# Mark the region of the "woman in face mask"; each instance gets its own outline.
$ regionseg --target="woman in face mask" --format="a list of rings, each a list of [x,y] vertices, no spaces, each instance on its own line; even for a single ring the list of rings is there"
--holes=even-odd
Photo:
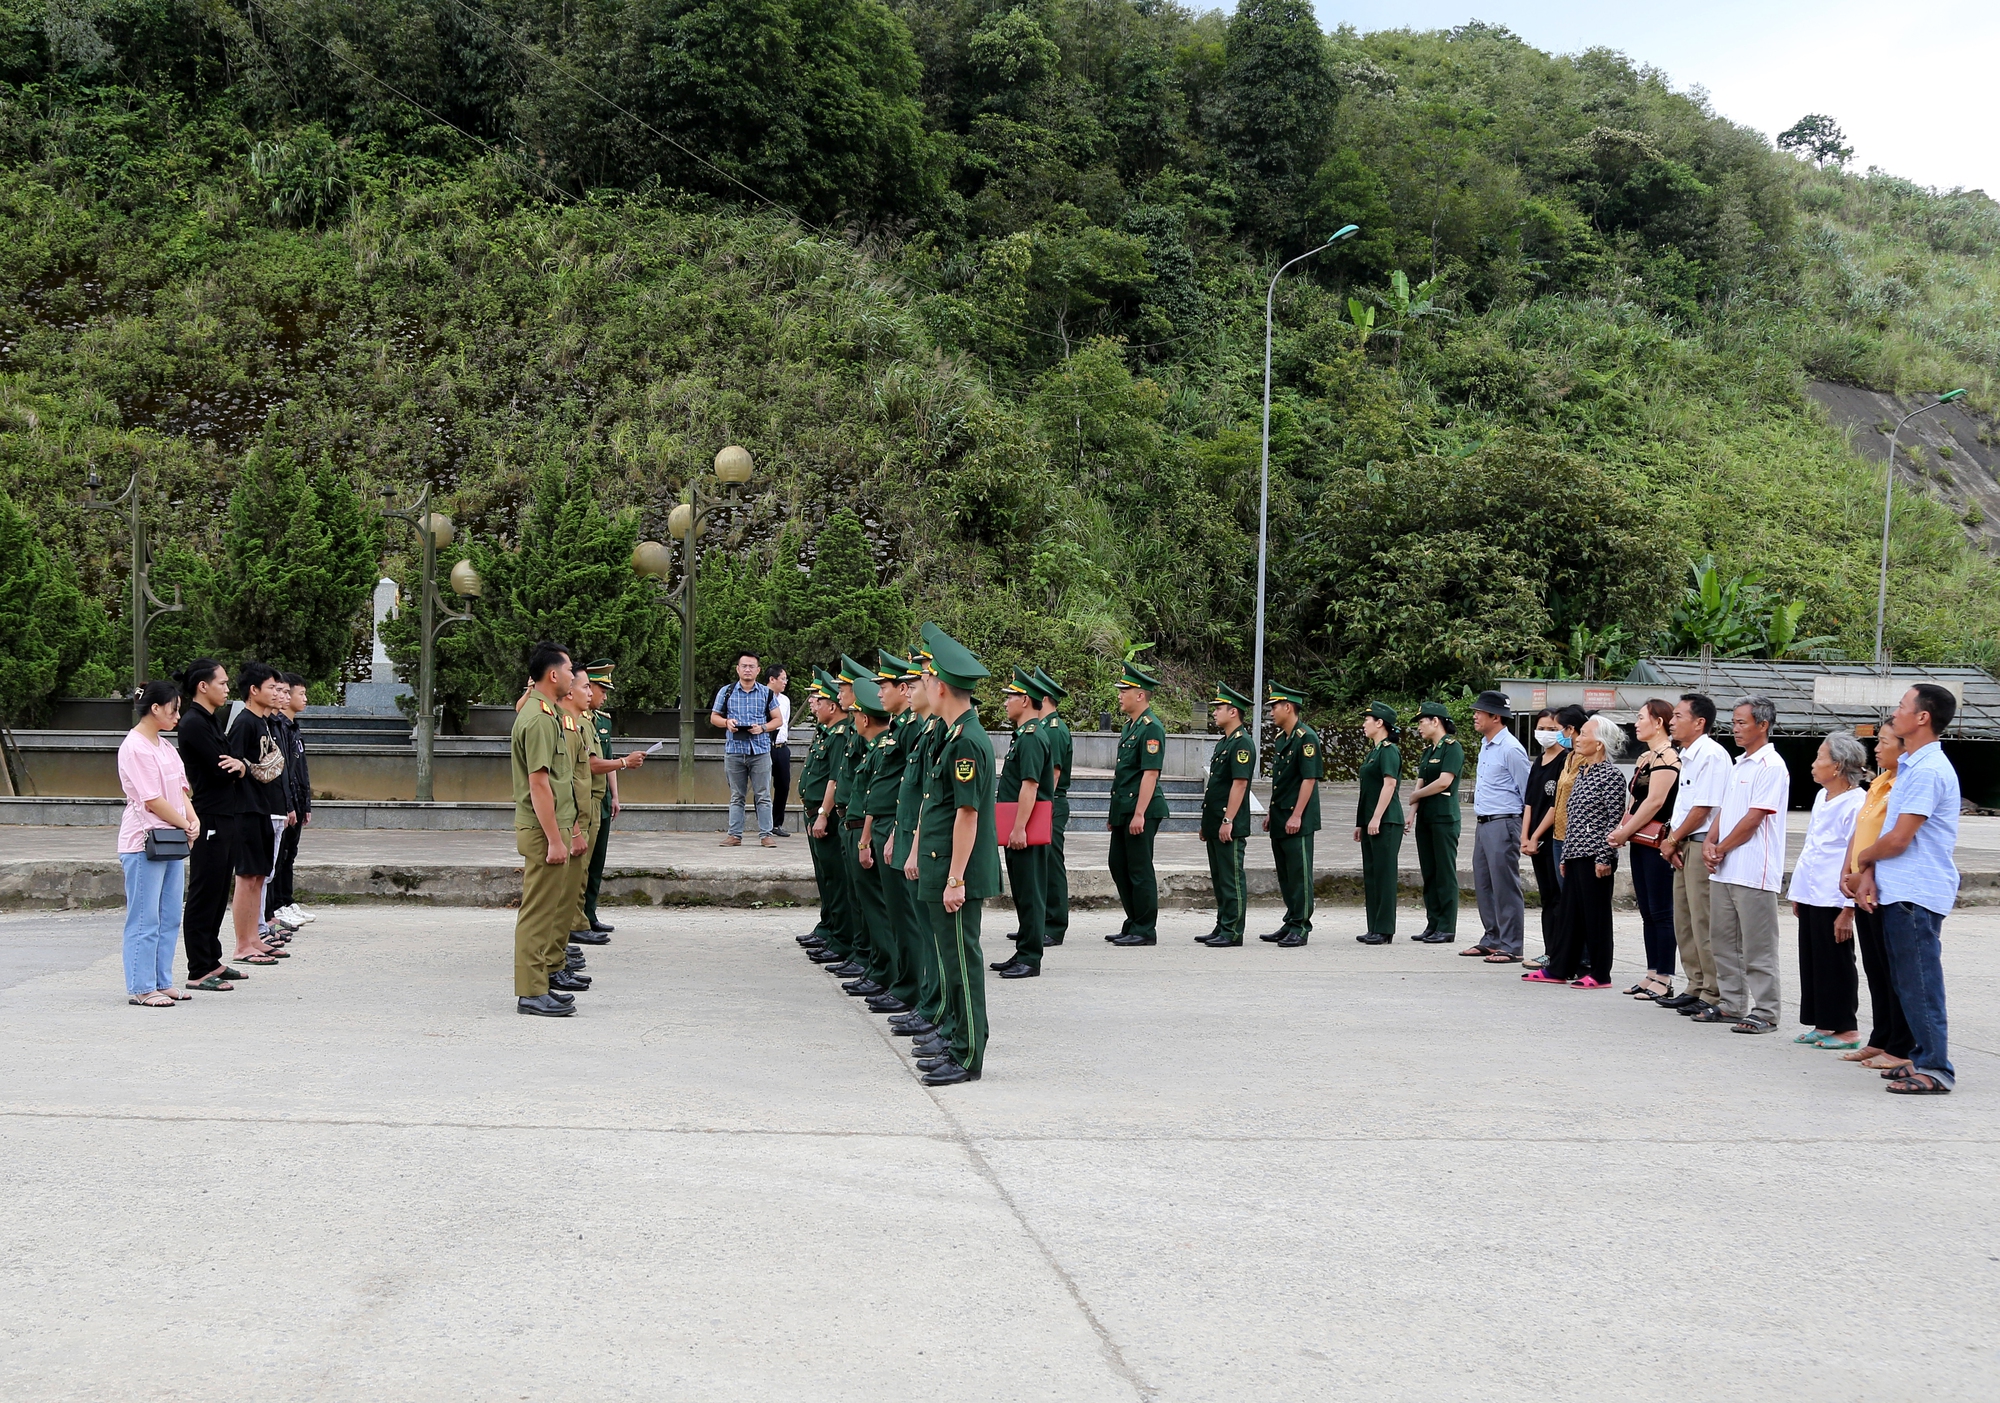
[[[1564,845],[1566,837],[1568,800],[1578,768],[1574,747],[1578,732],[1588,718],[1588,714],[1581,706],[1571,705],[1555,711],[1556,737],[1554,743],[1561,755],[1551,820],[1549,846],[1556,869],[1557,884],[1550,889],[1550,900],[1561,906],[1561,884],[1566,874],[1564,866]],[[1550,956],[1551,947],[1545,947],[1543,955],[1525,960],[1524,969],[1531,970],[1543,968]],[[1559,917],[1556,929],[1560,933],[1562,923]],[[1538,722],[1538,740],[1542,733]]]
[[[1521,850],[1531,858],[1539,895],[1540,923],[1544,946],[1543,962],[1558,943],[1562,914],[1559,847],[1552,834],[1558,811],[1557,798],[1558,786],[1569,755],[1555,708],[1545,708],[1534,717],[1534,738],[1539,750],[1531,765],[1527,785],[1527,819]]]

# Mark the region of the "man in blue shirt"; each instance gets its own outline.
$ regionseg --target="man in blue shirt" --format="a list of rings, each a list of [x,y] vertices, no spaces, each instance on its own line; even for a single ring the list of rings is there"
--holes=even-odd
[[[1525,917],[1519,870],[1520,843],[1530,762],[1523,748],[1507,727],[1512,715],[1505,694],[1491,690],[1480,693],[1474,702],[1473,725],[1480,737],[1474,795],[1476,829],[1473,859],[1476,901],[1484,932],[1479,943],[1460,953],[1465,956],[1480,956],[1497,965],[1522,961]]]
[[[1879,910],[1893,983],[1915,1041],[1910,1067],[1889,1082],[1887,1091],[1909,1095],[1947,1094],[1956,1083],[1949,1057],[1946,1009],[1941,962],[1941,923],[1955,903],[1960,878],[1953,859],[1962,800],[1957,775],[1943,753],[1938,738],[1954,719],[1957,699],[1946,688],[1921,683],[1906,691],[1889,723],[1905,747],[1888,800],[1881,837],[1858,855],[1857,898],[1864,908]]]
[[[746,789],[754,789],[754,802],[763,847],[777,847],[773,829],[771,752],[772,737],[781,726],[780,710],[770,689],[757,681],[761,658],[745,650],[736,661],[737,682],[718,691],[709,716],[712,725],[727,732],[724,761],[731,794],[728,834],[723,841],[724,846],[740,846],[744,821]]]

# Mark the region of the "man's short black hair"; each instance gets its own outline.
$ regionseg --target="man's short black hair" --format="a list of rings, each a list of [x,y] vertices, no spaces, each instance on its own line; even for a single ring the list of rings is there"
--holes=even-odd
[[[240,678],[240,682],[245,696],[272,679],[280,677],[279,673],[268,665],[258,661],[252,660],[245,663]]]
[[[782,674],[789,678],[789,670],[783,663],[773,663],[766,671],[766,680]]]
[[[303,686],[308,685],[306,680],[301,674],[286,672],[281,675],[284,682],[289,686]]]
[[[1692,717],[1702,723],[1705,733],[1712,732],[1717,716],[1717,709],[1713,700],[1704,694],[1695,692],[1681,694],[1680,701],[1687,704]]]
[[[569,659],[571,655],[567,647],[551,641],[543,641],[534,645],[530,652],[528,660],[528,670],[531,682],[539,683],[552,668]]]
[[[1947,688],[1931,683],[1917,683],[1911,688],[1916,694],[1915,710],[1929,714],[1931,731],[1940,735],[1952,724],[1957,708],[1956,698]]]
[[[760,656],[757,652],[747,649],[743,649],[736,655],[735,662],[740,663],[745,657],[749,658],[754,662],[761,662]]]

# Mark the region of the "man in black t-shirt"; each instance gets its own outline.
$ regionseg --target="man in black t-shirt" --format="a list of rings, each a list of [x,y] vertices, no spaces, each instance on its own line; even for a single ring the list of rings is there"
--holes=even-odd
[[[181,758],[192,790],[192,802],[203,826],[190,851],[183,931],[190,988],[219,992],[231,987],[226,980],[239,974],[223,963],[219,930],[233,895],[237,830],[243,803],[243,765],[229,753],[227,719],[229,679],[226,669],[213,658],[198,659],[179,675],[186,703],[176,735]]]
[[[269,718],[289,701],[289,688],[280,675],[264,663],[247,662],[242,677],[245,705],[228,728],[228,753],[243,765],[244,802],[237,822],[236,883],[233,911],[236,941],[235,958],[250,964],[273,964],[281,957],[260,936],[264,888],[275,867],[277,839],[292,816],[291,797],[285,778],[286,762],[281,736],[276,734]]]

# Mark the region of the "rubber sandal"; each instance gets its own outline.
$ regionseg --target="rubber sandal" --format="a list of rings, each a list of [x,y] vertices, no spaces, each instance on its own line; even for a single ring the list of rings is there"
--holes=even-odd
[[[162,997],[159,993],[155,992],[144,996],[134,996],[128,997],[128,1004],[135,1006],[158,1008],[164,1007],[169,1008],[174,1006],[174,1001],[170,998],[161,1001]]]
[[[1819,1046],[1821,1035],[1817,1030],[1809,1030],[1794,1038],[1794,1042],[1800,1045]]]
[[[1569,987],[1582,990],[1590,990],[1607,989],[1613,986],[1607,981],[1600,981],[1591,976],[1585,976],[1569,982]]]
[[[176,1001],[192,1001],[192,994],[172,988],[164,988],[156,992]]]
[[[1731,1032],[1746,1034],[1762,1034],[1775,1031],[1777,1025],[1767,1020],[1753,1016],[1741,1019],[1732,1026]]]
[[[1893,1068],[1882,1070],[1879,1075],[1885,1080],[1896,1080],[1905,1079],[1912,1075],[1912,1063],[1904,1062]]]
[[[1567,987],[1566,981],[1561,980],[1549,975],[1542,969],[1535,969],[1519,977],[1525,982],[1536,982]]]
[[[233,985],[225,981],[223,976],[211,975],[199,981],[191,982],[185,986],[189,989],[212,992],[228,992],[233,990]]]
[[[1458,953],[1462,957],[1483,957],[1501,953],[1483,945],[1476,944]]]
[[[275,955],[251,955],[237,957],[240,962],[255,966],[263,966],[274,965],[279,961]]]
[[[1854,1050],[1860,1048],[1863,1044],[1858,1040],[1845,1042],[1826,1038],[1820,1040],[1819,1046],[1828,1050]]]
[[[1505,964],[1522,963],[1522,956],[1503,952],[1497,952],[1487,956],[1483,962],[1488,963]]]
[[[1949,1094],[1952,1089],[1930,1075],[1923,1073],[1914,1073],[1906,1077],[1891,1081],[1885,1088],[1889,1093],[1907,1095],[1938,1095]]]
[[[247,974],[225,965],[215,977],[225,980],[240,981],[248,978]]]
[[[1523,962],[1527,968],[1535,970],[1544,969],[1549,961],[1547,954],[1527,959]]]

